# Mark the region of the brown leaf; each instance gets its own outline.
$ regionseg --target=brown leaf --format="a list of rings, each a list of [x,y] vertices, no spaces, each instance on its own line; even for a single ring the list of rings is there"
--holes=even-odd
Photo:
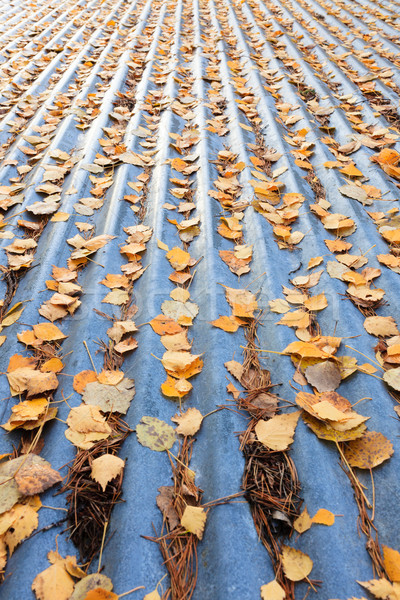
[[[158,489],[159,493],[156,498],[156,502],[158,507],[162,513],[164,517],[168,520],[169,529],[172,530],[179,525],[180,521],[177,513],[174,507],[173,501],[174,497],[174,486],[162,486]]]
[[[15,480],[21,494],[25,496],[31,496],[41,493],[55,484],[63,480],[59,472],[51,468],[50,463],[35,454],[28,454],[15,474]]]
[[[308,382],[320,392],[333,391],[341,384],[341,376],[340,369],[332,362],[328,361],[324,361],[308,367],[305,371],[305,376]]]

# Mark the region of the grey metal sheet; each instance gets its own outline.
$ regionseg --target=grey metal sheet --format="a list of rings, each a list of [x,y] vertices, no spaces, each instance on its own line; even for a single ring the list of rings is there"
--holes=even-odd
[[[351,93],[362,104],[364,121],[384,127],[391,125],[374,111],[364,93],[331,59],[328,44],[336,45],[335,54],[341,54],[341,41],[326,26],[337,26],[339,34],[348,35],[350,28],[316,2],[277,0],[265,2],[113,0],[39,2],[33,6],[27,1],[4,3],[0,9],[0,72],[28,56],[28,62],[1,82],[2,104],[0,135],[5,160],[28,161],[20,148],[24,135],[34,135],[58,95],[70,90],[72,104],[55,130],[49,148],[78,153],[79,160],[64,181],[60,209],[72,215],[66,222],[48,222],[39,238],[33,267],[21,278],[13,302],[27,302],[22,318],[2,332],[8,336],[1,349],[3,373],[12,354],[26,352],[15,335],[42,320],[37,311],[51,293],[43,290],[54,265],[65,266],[71,252],[66,240],[76,234],[75,220],[93,222],[97,234],[116,235],[78,275],[83,291],[79,311],[57,324],[68,337],[62,344],[65,366],[54,400],[60,401],[58,418],[65,420],[70,412],[61,394],[75,407],[81,400],[72,387],[72,375],[92,367],[82,342],[88,342],[98,370],[102,365],[102,354],[95,354],[97,340],[106,340],[109,323],[93,310],[114,311],[102,302],[106,289],[98,283],[107,273],[119,273],[123,260],[118,247],[125,241],[124,227],[135,224],[136,218],[123,196],[131,192],[129,185],[142,170],[128,163],[118,167],[103,206],[89,218],[74,214],[73,203],[90,195],[91,184],[83,165],[94,162],[104,128],[112,126],[110,115],[118,92],[125,90],[131,52],[140,47],[145,27],[154,24],[141,79],[137,82],[135,108],[123,136],[127,148],[142,153],[137,128],[145,125],[145,98],[155,87],[161,37],[171,36],[170,67],[164,86],[164,97],[172,101],[180,93],[177,77],[182,61],[182,14],[189,7],[193,15],[192,95],[198,100],[191,123],[201,134],[196,150],[200,167],[194,176],[196,214],[201,218],[201,232],[190,245],[190,256],[201,258],[189,291],[200,312],[190,329],[194,353],[204,353],[204,369],[196,377],[184,407],[197,407],[204,415],[227,401],[225,362],[239,356],[245,341],[243,333],[228,334],[211,326],[210,321],[229,311],[221,284],[259,291],[259,304],[264,311],[258,332],[260,347],[279,352],[296,339],[291,329],[275,325],[280,317],[268,310],[268,301],[282,296],[282,288],[301,264],[300,275],[311,258],[328,254],[324,240],[331,237],[308,207],[315,199],[302,169],[296,165],[272,94],[267,89],[247,34],[257,32],[262,55],[281,76],[279,93],[286,102],[297,106],[302,119],[294,128],[309,127],[308,140],[314,143],[311,162],[333,209],[353,219],[358,227],[350,238],[355,253],[368,251],[369,267],[380,267],[376,256],[389,250],[362,205],[339,194],[343,179],[336,170],[324,168],[323,163],[334,158],[308,109],[260,21],[255,6],[302,71],[306,85],[316,90],[323,106],[336,106],[330,118],[338,142],[344,144],[354,132],[338,96]],[[208,195],[218,174],[214,162],[219,151],[229,146],[247,166],[240,175],[241,200],[252,201],[250,144],[255,142],[247,120],[238,107],[220,10],[224,6],[249,89],[260,99],[257,106],[265,145],[283,154],[277,166],[289,167],[280,177],[287,192],[303,193],[306,199],[295,227],[306,235],[293,252],[278,249],[269,223],[249,206],[243,219],[245,239],[255,247],[250,273],[238,279],[219,258],[219,251],[232,249],[232,243],[216,233],[222,207]],[[321,506],[339,515],[333,527],[312,527],[295,544],[314,559],[313,578],[322,581],[318,597],[323,600],[362,596],[357,580],[370,580],[374,574],[363,536],[357,532],[357,508],[349,481],[341,469],[335,448],[317,439],[300,419],[291,453],[299,474],[302,495],[311,515]],[[111,535],[103,554],[104,572],[112,578],[117,594],[144,584],[135,598],[150,592],[166,572],[157,545],[143,539],[160,529],[162,517],[155,503],[158,488],[171,482],[169,456],[142,447],[133,432],[124,443],[120,456],[127,459],[123,484],[123,503],[115,507],[109,528]],[[199,570],[194,600],[260,598],[260,586],[274,579],[272,565],[258,538],[246,501],[214,507],[209,514],[204,537],[198,546]],[[142,261],[148,268],[134,286],[134,299],[139,309],[134,321],[145,324],[159,313],[174,286],[168,278],[170,268],[157,239],[171,247],[182,244],[163,204],[175,201],[169,190],[171,170],[167,161],[179,155],[170,145],[170,132],[181,132],[185,123],[168,105],[161,115],[144,223],[154,229]],[[400,491],[399,422],[393,411],[393,400],[382,380],[360,374],[343,382],[339,391],[353,403],[364,397],[373,397],[361,405],[360,412],[370,418],[369,429],[382,432],[394,445],[394,456],[374,473],[376,493],[375,523],[382,543],[399,550],[398,500]],[[247,427],[246,417],[225,409],[209,416],[196,437],[191,465],[206,502],[239,492],[244,465],[236,434]],[[178,406],[159,392],[166,373],[156,357],[164,351],[153,329],[143,325],[137,336],[139,346],[123,363],[124,374],[135,379],[136,394],[126,418],[133,430],[144,414],[170,421]],[[46,554],[55,548],[55,535],[63,531],[61,526],[43,531],[23,542],[9,559],[0,597],[9,600],[34,599],[31,587],[34,577],[48,566]],[[364,331],[362,314],[344,297],[345,285],[324,272],[317,290],[326,294],[329,306],[317,316],[325,335],[352,336],[351,345],[374,361],[374,339]],[[202,19],[208,7],[229,121],[229,133],[221,138],[206,129],[211,113],[207,105],[207,40]],[[397,205],[399,194],[397,184],[369,159],[374,152],[364,146],[351,156],[372,184],[380,188],[384,197],[369,209],[384,212]],[[59,469],[74,457],[75,449],[64,436],[65,424],[55,420],[45,427],[43,456]],[[293,401],[295,393],[290,383],[295,371],[289,357],[269,353],[262,360],[282,398]],[[34,190],[42,178],[46,155],[27,176],[23,202],[8,210],[6,230],[23,236],[17,222],[25,208],[43,197]],[[361,38],[369,29],[360,19],[360,3],[349,0],[332,4],[361,29],[348,40],[358,50],[368,50],[381,69],[391,62]],[[383,266],[377,285],[385,290],[387,304],[378,309],[381,316],[392,316],[400,324],[399,275]],[[399,48],[393,40],[398,33],[395,3],[367,3],[393,19],[377,22],[376,37],[399,58]],[[98,115],[84,131],[75,128],[81,102],[100,90],[102,95]],[[21,100],[34,96],[37,101],[34,114],[13,137],[10,122],[17,117]],[[313,52],[341,89],[336,95],[308,60],[304,47],[314,45]],[[2,424],[7,420],[16,398],[10,398],[7,377],[0,375]],[[50,490],[41,495],[43,504],[65,509],[65,497]],[[43,507],[39,513],[39,529],[58,521],[60,512]],[[0,436],[0,453],[8,453],[21,437],[18,431]],[[35,62],[51,53],[19,95],[15,91]],[[398,108],[397,90],[377,79],[377,89]],[[66,533],[57,538],[61,555],[77,553]],[[355,54],[345,59],[360,77],[370,72]],[[14,164],[1,164],[1,186],[17,175]],[[98,77],[113,62],[112,77],[105,83]],[[304,582],[296,586],[296,598],[303,598],[308,586]],[[11,240],[0,239],[2,265],[7,263],[4,249]],[[309,7],[323,15],[324,22],[314,20]],[[400,85],[400,71],[392,65],[395,83]],[[0,281],[0,292],[5,295],[5,281]],[[82,63],[92,61],[86,73]],[[370,477],[359,476],[368,486]],[[63,47],[51,54],[56,43]]]

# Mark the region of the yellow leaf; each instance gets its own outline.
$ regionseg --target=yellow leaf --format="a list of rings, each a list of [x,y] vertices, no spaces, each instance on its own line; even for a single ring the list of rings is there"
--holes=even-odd
[[[227,301],[232,308],[233,315],[238,317],[247,318],[254,318],[253,311],[257,309],[258,305],[254,294],[245,289],[237,289],[233,288],[225,287],[225,293]]]
[[[105,454],[93,460],[91,464],[91,476],[95,481],[99,483],[102,488],[103,492],[106,490],[107,484],[121,473],[124,467],[125,463],[122,459],[117,456],[110,454]]]
[[[284,299],[278,298],[279,299],[272,300],[268,302],[271,312],[276,312],[274,313],[282,314],[287,313],[290,309],[291,308],[288,302]]]
[[[282,562],[285,575],[292,581],[300,581],[309,575],[313,566],[313,562],[308,555],[298,550],[285,545],[282,545]]]
[[[374,468],[391,457],[394,451],[391,442],[381,433],[372,431],[368,431],[360,438],[348,443],[345,450],[345,455],[347,460],[351,466],[366,469]]]
[[[73,389],[80,394],[83,394],[85,388],[88,383],[97,381],[97,375],[95,371],[89,370],[84,370],[74,376],[73,383]]]
[[[155,590],[144,596],[143,600],[161,600],[161,597],[158,592],[156,588]]]
[[[190,254],[178,247],[175,247],[167,252],[166,257],[172,266],[175,270],[180,271],[184,269],[188,266],[191,259]]]
[[[188,290],[181,288],[176,288],[170,292],[170,296],[173,300],[185,303],[189,300],[190,296],[190,292]]]
[[[129,301],[129,294],[124,290],[122,290],[117,288],[109,292],[102,301],[102,303],[107,303],[118,306],[124,304]]]
[[[309,270],[310,269],[316,266],[317,266],[323,262],[323,258],[322,256],[318,256],[318,257],[311,258],[308,263],[307,269]]]
[[[122,381],[124,377],[124,373],[119,370],[103,370],[98,374],[97,378],[98,382],[103,384],[110,385],[118,385]]]
[[[388,576],[392,582],[400,582],[400,552],[382,544],[384,563],[385,570]]]
[[[309,414],[303,412],[302,417],[304,421],[317,436],[320,439],[336,442],[342,442],[359,439],[364,434],[366,427],[364,423],[361,424],[349,430],[341,432],[334,429],[328,424],[313,417]]]
[[[52,358],[44,362],[40,368],[41,372],[52,372],[56,373],[61,371],[62,370],[64,366],[62,362],[59,358],[55,357]]]
[[[206,511],[201,507],[187,505],[182,516],[181,520],[181,524],[184,529],[196,535],[200,539],[202,539],[206,521],[207,515]]]
[[[70,215],[69,213],[62,212],[58,212],[53,215],[54,216],[50,219],[52,223],[53,222],[64,222],[68,220]]]
[[[360,585],[364,587],[373,594],[375,598],[382,599],[399,600],[400,596],[400,590],[396,590],[392,584],[387,580],[382,578],[378,580],[376,579],[364,582],[357,581]]]
[[[168,252],[169,251],[169,247],[164,243],[161,241],[157,239],[157,244],[158,248],[159,248]]]
[[[260,419],[255,427],[255,432],[258,440],[264,445],[272,450],[279,451],[286,450],[293,441],[294,434],[301,411],[297,411],[287,414],[277,415],[266,421]]]
[[[177,379],[168,375],[166,381],[161,384],[161,389],[164,395],[168,397],[175,397],[182,398],[190,392],[193,387],[190,382],[183,378],[181,379]]]
[[[74,589],[74,582],[70,575],[66,571],[64,567],[64,562],[62,559],[57,561],[52,565],[37,575],[33,581],[32,588],[38,600],[53,600],[57,597],[57,600],[68,600],[70,597]]]
[[[300,515],[295,520],[293,524],[294,529],[300,534],[310,529],[312,525],[313,521],[310,516],[306,507],[304,509]]]
[[[369,363],[364,363],[358,366],[358,370],[364,373],[369,374],[373,374],[378,371],[377,370],[374,366]]]
[[[347,415],[339,410],[328,401],[324,400],[314,404],[312,407],[313,410],[320,419],[325,420],[327,419],[331,421],[342,421],[347,419]]]
[[[364,327],[368,333],[377,337],[381,336],[384,337],[398,336],[399,332],[395,321],[393,317],[374,316],[370,317],[367,317],[364,322]]]
[[[179,415],[175,415],[171,420],[179,425],[175,430],[176,433],[185,436],[193,436],[200,428],[202,423],[203,417],[200,411],[196,408],[189,408],[187,411]]]
[[[313,311],[317,311],[322,310],[328,306],[328,302],[327,301],[324,293],[322,292],[321,294],[308,298],[304,301],[304,305],[308,310]]]
[[[9,309],[2,320],[1,325],[3,327],[9,326],[16,322],[18,320],[25,308],[20,301],[18,303],[14,305],[11,309]]]
[[[260,591],[262,600],[285,600],[286,596],[285,591],[275,579],[267,584],[261,586]]]
[[[168,374],[179,379],[183,378],[188,379],[202,370],[203,366],[203,362],[200,358],[200,355],[193,355],[189,352],[183,351],[166,351],[164,354],[161,362]]]

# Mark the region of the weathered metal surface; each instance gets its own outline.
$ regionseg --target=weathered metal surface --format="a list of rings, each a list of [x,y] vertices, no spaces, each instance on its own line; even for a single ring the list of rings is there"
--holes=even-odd
[[[178,68],[183,64],[181,43],[183,12],[189,7],[193,14],[192,93],[196,101],[192,123],[200,133],[193,189],[201,230],[190,246],[191,255],[201,259],[189,291],[200,312],[191,329],[194,353],[204,353],[204,366],[185,405],[199,408],[204,415],[227,401],[225,362],[239,355],[245,339],[241,333],[227,334],[209,323],[228,310],[221,284],[260,291],[259,304],[264,310],[258,332],[261,348],[279,352],[296,339],[291,329],[275,325],[280,316],[268,311],[268,301],[280,297],[294,270],[303,275],[310,258],[328,254],[323,240],[330,237],[308,206],[316,200],[303,169],[296,165],[273,96],[255,59],[247,33],[257,34],[260,52],[279,81],[279,94],[302,117],[295,128],[310,128],[306,140],[315,143],[310,160],[334,211],[349,216],[358,226],[350,238],[355,254],[368,251],[369,267],[380,267],[376,255],[387,253],[387,246],[361,204],[338,193],[344,177],[323,163],[334,159],[315,120],[270,41],[272,32],[282,32],[277,39],[302,71],[306,85],[316,91],[322,107],[336,107],[329,120],[338,144],[346,144],[354,131],[339,97],[351,94],[362,106],[364,123],[392,126],[333,59],[343,53],[348,66],[361,77],[372,72],[362,60],[364,52],[377,62],[376,88],[398,111],[400,78],[398,2],[329,2],[330,11],[317,1],[219,2],[96,0],[89,2],[3,2],[0,7],[1,94],[0,142],[5,148],[0,174],[3,187],[18,174],[12,160],[26,165],[23,136],[34,135],[58,95],[68,92],[71,102],[42,157],[26,176],[23,201],[6,211],[6,230],[23,237],[17,223],[26,207],[44,198],[36,191],[51,149],[60,149],[79,158],[62,186],[60,210],[71,215],[66,222],[48,222],[39,238],[33,266],[20,280],[13,302],[27,302],[21,319],[2,332],[8,336],[1,349],[3,373],[12,354],[25,352],[15,335],[42,320],[37,311],[50,294],[44,287],[54,265],[65,266],[71,252],[66,240],[76,234],[75,220],[94,223],[96,233],[116,236],[78,276],[83,292],[79,309],[59,326],[68,337],[62,345],[65,368],[55,399],[60,402],[58,418],[65,420],[70,410],[63,398],[73,407],[81,402],[72,387],[72,375],[92,367],[82,341],[87,341],[99,370],[103,359],[96,351],[96,341],[107,339],[108,322],[93,310],[104,310],[104,288],[98,282],[108,273],[118,273],[123,262],[119,249],[125,238],[123,227],[135,224],[136,218],[123,196],[132,192],[129,184],[142,170],[126,163],[117,168],[103,206],[90,217],[75,215],[73,203],[90,195],[91,184],[84,166],[96,159],[104,128],[112,126],[110,115],[118,91],[125,91],[128,66],[149,23],[153,24],[148,40],[146,63],[135,91],[136,103],[122,137],[128,149],[142,153],[137,128],[144,125],[145,99],[151,90],[162,87],[166,103],[162,112],[143,223],[154,229],[142,262],[148,269],[135,285],[136,323],[146,323],[161,312],[161,305],[175,286],[168,280],[169,265],[157,239],[171,247],[181,243],[164,203],[176,203],[170,191],[171,167],[166,161],[177,157],[169,133],[182,131],[185,121],[171,110],[171,101],[178,95]],[[218,257],[219,250],[231,249],[231,242],[217,234],[220,206],[208,194],[217,176],[214,160],[226,144],[247,165],[240,176],[242,202],[254,199],[249,146],[256,139],[238,105],[219,9],[226,8],[227,24],[235,38],[247,86],[259,100],[257,106],[265,145],[283,154],[277,166],[289,168],[279,176],[287,192],[303,193],[306,198],[295,228],[306,235],[293,251],[278,249],[270,224],[250,206],[242,219],[247,242],[255,245],[251,270],[239,280]],[[321,506],[339,515],[333,527],[315,527],[301,537],[301,549],[314,559],[313,579],[322,581],[318,597],[324,600],[363,595],[356,581],[373,578],[371,562],[357,528],[357,508],[349,482],[341,469],[336,448],[316,438],[300,420],[291,453],[298,471],[303,497],[311,515]],[[111,536],[104,550],[103,563],[119,594],[137,585],[147,586],[136,596],[150,592],[165,573],[158,546],[144,539],[160,527],[161,517],[155,502],[158,487],[171,484],[169,457],[139,445],[134,432],[125,442],[121,456],[127,459],[123,484],[124,502],[115,508],[109,528]],[[199,573],[194,599],[258,599],[260,587],[275,577],[267,553],[259,542],[248,505],[244,500],[211,509],[203,539],[199,544]],[[398,549],[400,535],[398,508],[400,485],[399,424],[388,389],[380,379],[360,374],[344,381],[339,391],[353,402],[367,396],[359,411],[370,418],[369,429],[382,432],[394,444],[394,456],[374,473],[376,499],[375,522],[381,543]],[[207,418],[195,441],[192,465],[205,502],[239,492],[244,465],[237,434],[246,428],[246,418],[225,409]],[[164,351],[151,327],[143,326],[137,335],[139,346],[124,362],[124,372],[135,379],[136,395],[126,418],[133,430],[144,414],[169,421],[176,411],[176,404],[161,395],[160,386],[166,377],[161,363],[154,358]],[[62,526],[41,532],[21,544],[9,560],[0,597],[9,600],[34,598],[30,587],[35,576],[48,566],[46,554],[55,547],[55,533],[61,555],[76,553]],[[364,316],[344,297],[345,285],[324,272],[317,290],[325,292],[329,306],[317,316],[324,334],[350,337],[352,346],[374,360],[375,339],[363,329]],[[227,136],[221,137],[206,130],[211,113],[207,103],[207,60],[204,11],[208,9],[229,123]],[[363,146],[350,158],[384,197],[367,210],[385,211],[397,206],[399,192],[395,181],[369,160],[374,151]],[[58,470],[74,458],[75,449],[64,436],[65,423],[53,420],[45,429],[43,456]],[[290,383],[294,372],[290,357],[270,354],[262,360],[282,398],[293,401],[295,393]],[[378,312],[400,322],[399,275],[384,266],[377,285],[385,290],[387,303]],[[86,129],[76,129],[80,107],[90,94],[98,94],[98,113]],[[170,43],[170,64],[162,86],[155,84],[162,36]],[[7,378],[0,376],[2,424],[6,421],[16,398],[10,398]],[[34,97],[33,114],[19,126],[14,126],[24,99]],[[42,495],[43,504],[64,509],[66,497],[51,490]],[[21,437],[18,431],[0,436],[0,453],[8,453]],[[65,513],[42,507],[39,528],[52,524]],[[319,74],[319,65],[339,87],[336,95]],[[394,71],[389,80],[378,76],[385,68]],[[307,585],[298,585],[298,598],[303,598]],[[111,64],[109,79],[98,77]],[[260,27],[259,14],[268,25],[268,31]],[[353,51],[341,46],[344,35]],[[314,52],[318,63],[309,60],[308,52]],[[0,239],[2,249],[13,240]],[[7,291],[4,279],[0,284],[2,295]]]

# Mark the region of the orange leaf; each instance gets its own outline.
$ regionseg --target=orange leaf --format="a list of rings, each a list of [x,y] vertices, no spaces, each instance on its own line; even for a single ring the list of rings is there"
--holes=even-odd
[[[73,383],[73,389],[80,394],[83,394],[85,388],[88,383],[97,381],[97,375],[94,371],[90,370],[85,370],[74,376]]]
[[[312,523],[320,524],[328,526],[332,526],[334,524],[335,520],[335,515],[330,511],[326,509],[320,508],[317,512],[312,519]]]
[[[62,370],[64,366],[62,362],[59,358],[55,357],[46,361],[39,369],[43,372],[52,372],[56,373],[61,371]]]
[[[363,174],[360,170],[356,168],[354,164],[349,164],[351,165],[347,166],[340,170],[340,174],[341,173],[350,177],[361,177],[364,175]]]
[[[392,582],[400,582],[400,553],[397,551],[387,546],[382,545],[383,552],[384,564],[385,569],[388,576]]]
[[[163,316],[165,315],[160,314],[149,322],[153,330],[160,336],[168,334],[174,334],[182,332],[183,328],[171,318]]]
[[[295,159],[295,164],[301,168],[309,170],[312,170],[313,168],[310,162],[303,160],[299,159]]]
[[[240,325],[237,319],[233,316],[220,316],[219,318],[210,322],[213,326],[221,329],[226,332],[236,332]]]
[[[53,324],[49,323],[41,323],[33,326],[33,330],[37,338],[39,338],[45,341],[54,341],[63,339],[67,337],[62,332],[58,327]]]
[[[84,600],[118,600],[119,596],[113,592],[111,591],[106,590],[103,588],[96,588],[94,589],[89,591],[87,595],[85,596]]]

